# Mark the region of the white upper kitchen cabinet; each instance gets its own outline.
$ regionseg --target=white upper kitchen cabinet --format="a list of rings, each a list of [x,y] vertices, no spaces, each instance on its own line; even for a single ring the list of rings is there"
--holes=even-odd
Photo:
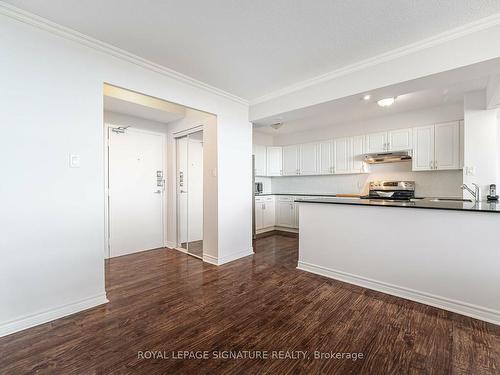
[[[444,123],[438,124],[435,125],[434,136],[435,139],[434,144],[435,153],[434,158],[434,169],[442,170],[449,169],[460,169],[460,125],[458,121]]]
[[[266,176],[267,174],[267,150],[266,146],[260,145],[254,145],[253,148],[253,153],[255,157],[254,171],[256,176]]]
[[[356,136],[352,138],[352,155],[351,171],[354,173],[365,173],[364,153],[365,155],[364,148],[364,136]]]
[[[320,174],[319,149],[319,143],[308,143],[300,145],[299,156],[299,175],[316,175]]]
[[[278,147],[272,146],[274,147],[267,147],[267,176],[282,176],[282,147]]]
[[[319,154],[320,174],[333,174],[334,163],[333,160],[333,142],[331,141],[319,142]]]
[[[289,146],[282,146],[283,158],[283,166],[282,171],[284,176],[297,175],[299,174],[299,156],[300,146],[296,145]]]
[[[333,140],[334,146],[334,174],[342,174],[351,173],[352,167],[352,138],[348,137],[342,138],[337,138]]]
[[[388,132],[380,132],[376,133],[369,134],[365,136],[365,153],[374,153],[383,152],[388,150]]]
[[[388,150],[393,151],[397,151],[408,150],[412,149],[413,145],[412,143],[413,129],[411,128],[404,129],[394,130],[388,132]]]
[[[434,170],[434,124],[430,126],[418,127],[413,129],[413,144],[412,167],[413,171],[419,171]]]

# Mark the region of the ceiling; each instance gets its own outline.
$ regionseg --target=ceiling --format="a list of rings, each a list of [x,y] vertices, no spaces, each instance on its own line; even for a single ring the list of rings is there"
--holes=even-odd
[[[118,0],[7,0],[8,3],[177,71],[246,99],[251,100],[303,80],[309,79],[355,62],[420,40],[479,19],[500,11],[500,0],[376,0],[255,0],[249,1],[227,0],[168,0],[156,1]]]

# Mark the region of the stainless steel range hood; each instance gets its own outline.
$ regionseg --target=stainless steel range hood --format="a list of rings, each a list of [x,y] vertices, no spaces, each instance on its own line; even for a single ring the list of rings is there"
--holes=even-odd
[[[364,161],[369,164],[393,163],[394,162],[410,161],[412,157],[411,150],[407,150],[403,151],[386,152],[376,153],[364,154]]]

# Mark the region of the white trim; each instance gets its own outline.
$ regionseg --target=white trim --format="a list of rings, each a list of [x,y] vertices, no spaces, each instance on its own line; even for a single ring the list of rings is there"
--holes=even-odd
[[[60,306],[59,307],[33,314],[28,315],[12,321],[6,322],[0,324],[0,337],[8,335],[17,332],[42,324],[92,308],[109,302],[105,293],[100,295],[88,298],[75,302]]]
[[[165,246],[170,249],[176,249],[176,243],[172,241],[168,241],[167,239]]]
[[[203,254],[203,261],[208,263],[211,264],[215,265],[219,265],[218,260],[218,258],[211,255],[205,254]]]
[[[203,255],[203,261],[215,265],[222,265],[233,261],[241,258],[249,256],[254,254],[253,247],[252,248],[228,255],[228,256],[221,257],[219,258],[206,254]]]
[[[297,269],[309,272],[345,282],[392,295],[450,311],[477,319],[495,324],[500,326],[500,311],[498,311],[461,301],[451,299],[408,288],[402,287],[352,274],[305,262],[299,261]]]
[[[147,69],[198,88],[205,90],[217,95],[241,104],[248,105],[248,100],[212,86],[183,74],[159,64],[153,62],[109,44],[96,39],[64,26],[58,24],[49,20],[0,1],[0,14],[49,32],[56,35],[96,50],[102,52]]]
[[[254,99],[250,100],[250,105],[262,103],[300,90],[318,84],[364,69],[427,49],[435,46],[488,28],[496,26],[500,24],[500,12],[492,15],[438,34],[433,36],[387,52],[356,62],[315,77],[292,84]]]
[[[204,125],[202,124],[198,125],[197,125],[188,129],[183,130],[173,133],[173,137],[176,138],[181,138],[186,136],[200,131],[204,131]]]

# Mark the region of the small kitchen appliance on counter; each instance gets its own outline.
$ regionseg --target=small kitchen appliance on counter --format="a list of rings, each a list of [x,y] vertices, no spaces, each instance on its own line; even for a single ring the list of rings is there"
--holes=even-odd
[[[263,193],[263,183],[261,182],[255,182],[255,194],[258,195]]]
[[[411,199],[415,198],[415,181],[371,181],[369,184],[369,195],[360,197],[363,199],[396,200],[399,201],[407,201]]]
[[[491,202],[495,202],[498,201],[499,197],[496,193],[496,186],[495,184],[491,184],[489,188],[489,195],[487,196],[487,200]]]

